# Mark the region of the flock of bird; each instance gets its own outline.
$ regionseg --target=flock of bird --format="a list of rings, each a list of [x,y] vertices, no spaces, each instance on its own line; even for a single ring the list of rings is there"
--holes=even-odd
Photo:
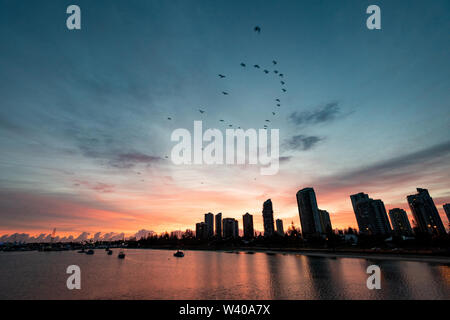
[[[284,74],[279,72],[279,70],[274,69],[272,72],[280,78],[281,90],[282,93],[286,93],[287,91],[285,87],[286,83],[284,79]],[[254,26],[254,33],[261,34],[261,26]],[[281,100],[278,98],[275,99],[276,107],[281,107]],[[264,128],[267,129],[268,127],[267,123],[271,122],[269,118],[265,120]],[[223,74],[218,74],[219,79],[223,79],[227,77],[227,76]],[[257,69],[261,69],[260,65],[254,63],[253,68]],[[240,65],[243,68],[247,68],[247,63],[241,62]],[[274,67],[279,63],[275,60],[272,60],[272,66]],[[268,74],[271,72],[267,69],[263,69],[264,74]],[[230,93],[226,91],[222,91],[222,94],[226,96],[230,94]],[[197,110],[202,114],[204,114],[206,110],[201,109]],[[271,114],[275,116],[277,112],[274,110]],[[223,119],[218,120],[223,123],[226,121]],[[233,127],[233,124],[228,124],[228,127]],[[172,120],[172,117],[167,117],[168,120]],[[241,129],[241,127],[239,126],[236,128]]]

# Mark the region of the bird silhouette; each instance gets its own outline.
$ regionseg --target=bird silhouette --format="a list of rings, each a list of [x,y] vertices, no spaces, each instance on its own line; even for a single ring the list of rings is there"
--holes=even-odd
[[[264,121],[269,122],[271,121],[266,119],[266,120]]]
[[[277,63],[277,61],[273,60],[272,62],[275,66]]]
[[[225,78],[226,76],[221,74],[217,75],[221,78]]]
[[[267,75],[269,72],[268,70],[264,70],[264,71]]]
[[[280,99],[276,98],[278,99],[274,99],[278,102],[280,102]]]
[[[222,93],[225,95],[228,95],[228,92],[223,91]]]
[[[278,75],[281,77],[285,76],[281,73]]]
[[[246,64],[244,63],[239,64],[243,67],[246,67]]]
[[[280,82],[283,86],[285,83],[284,81],[280,81]]]
[[[272,112],[272,115],[275,115],[275,112]]]
[[[282,105],[278,104],[276,105],[279,107]]]
[[[258,33],[258,35],[261,31],[261,28],[259,26],[255,26],[254,29],[254,31]]]
[[[232,124],[227,125],[230,127],[232,127]]]
[[[202,114],[206,111],[199,109],[199,112]]]
[[[166,118],[169,120],[172,120],[172,118],[170,117]]]
[[[256,68],[260,68],[260,66],[256,64],[253,66]]]
[[[286,92],[286,89],[283,88],[282,91],[285,92]]]
[[[276,70],[274,70],[274,73],[277,74],[279,72]]]
[[[224,122],[224,120],[222,119],[218,120],[221,122]]]

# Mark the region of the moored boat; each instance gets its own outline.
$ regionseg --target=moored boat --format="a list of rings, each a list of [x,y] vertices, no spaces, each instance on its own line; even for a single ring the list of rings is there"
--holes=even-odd
[[[176,251],[178,252],[174,253],[175,258],[176,257],[184,257],[184,253],[182,251],[178,250]]]

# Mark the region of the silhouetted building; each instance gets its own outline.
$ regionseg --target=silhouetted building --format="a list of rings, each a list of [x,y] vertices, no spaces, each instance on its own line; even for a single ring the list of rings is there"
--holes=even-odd
[[[398,208],[394,208],[390,210],[389,211],[389,215],[392,227],[395,233],[401,235],[412,235],[412,230],[406,211],[402,209]]]
[[[284,234],[283,221],[281,219],[277,219],[276,222],[276,229],[278,234],[284,236]]]
[[[264,236],[272,236],[274,233],[274,228],[273,209],[271,199],[269,199],[264,202],[263,207],[262,213],[263,217],[264,232]]]
[[[253,216],[248,213],[247,213],[243,215],[243,228],[244,238],[249,239],[253,238],[254,236],[253,217]]]
[[[317,204],[315,193],[313,188],[305,188],[299,191],[298,191],[296,195],[301,225],[302,230],[302,234],[306,237],[310,235],[319,234],[326,232],[322,228],[321,221]]]
[[[206,227],[206,234],[207,238],[212,238],[214,234],[214,215],[211,213],[206,213],[204,216]]]
[[[428,189],[417,188],[417,194],[407,196],[407,200],[410,208],[413,215],[418,228],[420,232],[432,234],[442,235],[446,234],[446,232],[443,224],[433,200],[429,194]]]
[[[238,222],[236,219],[232,218],[225,218],[222,220],[223,232],[223,237],[226,238],[236,238],[239,236],[238,227]]]
[[[358,225],[360,233],[364,234],[379,235],[385,235],[390,234],[392,230],[389,222],[384,204],[381,200],[374,200],[370,198],[367,194],[362,193],[358,193],[350,196]]]
[[[215,235],[220,238],[222,237],[222,213],[219,213],[215,215]]]
[[[203,222],[201,222],[196,224],[196,238],[199,239],[206,239],[207,237],[207,228],[205,223]]]
[[[446,203],[448,204],[444,204],[443,207],[444,210],[446,214],[449,224],[450,227],[450,203]]]
[[[321,226],[322,232],[325,233],[332,231],[332,226],[329,213],[327,212],[329,211],[319,209],[319,215]]]

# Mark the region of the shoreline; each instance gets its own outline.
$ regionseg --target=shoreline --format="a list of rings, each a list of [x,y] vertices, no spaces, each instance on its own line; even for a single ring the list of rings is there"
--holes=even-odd
[[[257,253],[290,254],[308,256],[312,257],[335,258],[351,258],[371,260],[383,260],[406,261],[423,262],[444,264],[450,266],[450,257],[442,256],[436,256],[423,254],[405,253],[398,254],[392,253],[362,252],[354,251],[356,252],[348,251],[328,251],[317,249],[318,250],[311,249],[275,248],[257,248],[251,247],[229,248],[214,249],[206,248],[197,248],[187,247],[179,250],[186,251],[205,251],[248,254],[248,252]],[[127,248],[130,249],[143,249],[166,250],[176,250],[179,248],[173,247],[150,247],[146,248]]]

